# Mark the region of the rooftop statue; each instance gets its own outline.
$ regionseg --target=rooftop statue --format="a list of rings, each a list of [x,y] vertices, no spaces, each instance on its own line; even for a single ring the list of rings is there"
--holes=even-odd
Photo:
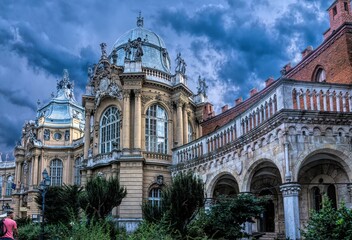
[[[178,53],[176,59],[175,58],[176,63],[176,67],[175,69],[176,73],[180,73],[184,75],[185,75],[186,69],[187,64],[186,64],[184,60],[181,56],[181,53]]]
[[[206,97],[207,97],[206,93],[208,86],[207,87],[204,77],[202,80],[201,76],[199,76],[198,80],[198,84],[197,91],[198,89],[198,94],[203,94],[205,98]]]

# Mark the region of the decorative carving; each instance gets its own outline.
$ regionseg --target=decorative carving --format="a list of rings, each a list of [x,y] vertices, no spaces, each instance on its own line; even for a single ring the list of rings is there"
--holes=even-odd
[[[235,169],[237,174],[240,175],[241,175],[243,168],[243,162],[241,161],[237,161],[235,164]]]
[[[50,141],[50,130],[48,129],[44,129],[44,140],[48,141],[49,139]]]
[[[100,83],[99,88],[100,89],[96,91],[95,100],[95,107],[97,108],[100,104],[101,100],[105,97],[110,97],[115,99],[122,100],[122,90],[119,89],[118,85],[114,82],[110,83],[110,80],[106,78],[103,78]]]
[[[301,189],[300,185],[296,183],[287,183],[289,184],[285,184],[280,186],[280,190],[282,193],[284,197],[289,196],[298,196]]]
[[[153,97],[151,96],[145,95],[143,95],[141,96],[142,106],[145,106],[145,104],[153,99]]]
[[[65,141],[69,141],[70,137],[70,131],[69,130],[65,130]]]

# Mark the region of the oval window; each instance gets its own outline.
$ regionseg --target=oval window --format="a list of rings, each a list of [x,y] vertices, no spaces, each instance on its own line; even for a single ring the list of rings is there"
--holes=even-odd
[[[54,135],[54,139],[56,140],[60,140],[62,136],[62,134],[58,132],[57,131]]]

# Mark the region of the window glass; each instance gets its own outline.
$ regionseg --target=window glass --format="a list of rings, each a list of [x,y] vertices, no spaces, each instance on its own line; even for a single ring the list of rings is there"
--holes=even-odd
[[[146,124],[145,132],[145,136],[146,150],[148,151],[162,153],[166,154],[168,146],[167,143],[168,139],[167,138],[168,134],[167,125],[167,115],[165,110],[161,106],[157,105],[150,106],[147,111],[145,126]]]
[[[104,113],[101,120],[100,127],[100,153],[106,153],[110,152],[113,148],[113,144],[116,143],[117,148],[119,149],[120,143],[120,133],[121,121],[120,114],[117,108],[115,107],[109,107]]]

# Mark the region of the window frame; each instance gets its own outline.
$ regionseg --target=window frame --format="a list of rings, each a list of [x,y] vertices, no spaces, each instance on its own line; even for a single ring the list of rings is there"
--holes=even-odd
[[[100,135],[99,138],[100,142],[99,147],[99,153],[101,154],[105,154],[111,152],[113,149],[113,143],[116,142],[119,150],[120,149],[121,133],[121,115],[119,109],[115,106],[108,106],[110,107],[106,108],[101,117],[99,127],[100,132],[99,130]]]

